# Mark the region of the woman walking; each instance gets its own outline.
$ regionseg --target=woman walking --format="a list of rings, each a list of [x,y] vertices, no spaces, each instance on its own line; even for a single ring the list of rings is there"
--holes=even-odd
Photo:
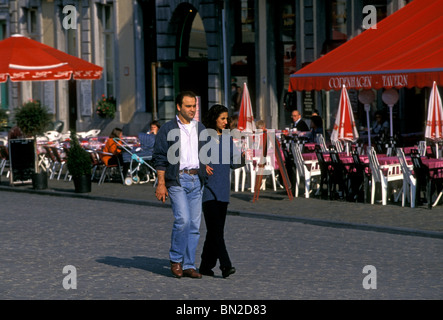
[[[231,184],[230,179],[231,169],[239,168],[244,165],[244,156],[241,155],[239,150],[234,149],[233,139],[228,130],[222,131],[228,128],[228,109],[224,106],[216,104],[209,109],[203,123],[208,130],[210,138],[210,154],[208,154],[210,161],[206,168],[208,176],[203,195],[203,210],[207,231],[202,253],[199,271],[202,275],[215,276],[212,270],[216,265],[218,259],[223,278],[227,277],[236,271],[232,265],[226,247],[224,239],[224,229],[228,204],[229,205]],[[218,157],[215,151],[213,155],[211,151],[218,149]],[[225,154],[229,152],[229,157]]]

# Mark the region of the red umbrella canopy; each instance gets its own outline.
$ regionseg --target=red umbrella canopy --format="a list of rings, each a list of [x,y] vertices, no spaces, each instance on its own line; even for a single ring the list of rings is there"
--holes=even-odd
[[[248,89],[246,83],[244,83],[240,109],[239,111],[238,128],[241,131],[250,131],[252,132],[256,130],[253,114],[252,110],[252,106]]]
[[[76,80],[99,80],[102,74],[103,68],[87,61],[68,54],[39,42],[18,34],[10,37],[4,40],[0,41],[0,82],[6,82],[9,76],[11,81],[34,81],[57,80],[68,80],[72,77]]]
[[[331,136],[331,140],[335,141],[337,140],[341,140],[356,141],[359,137],[354,120],[352,108],[347,90],[345,86],[343,85],[339,103],[339,106],[333,130]]]
[[[435,141],[439,141],[443,139],[443,109],[441,97],[438,90],[437,84],[434,80],[430,96],[428,108],[428,114],[425,133],[425,137]]]

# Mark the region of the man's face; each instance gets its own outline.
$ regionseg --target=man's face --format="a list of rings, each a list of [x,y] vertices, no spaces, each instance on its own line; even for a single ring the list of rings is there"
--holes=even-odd
[[[182,101],[182,105],[177,105],[178,115],[180,119],[183,123],[188,123],[194,118],[196,111],[196,99],[192,97],[185,96]]]
[[[295,111],[291,113],[293,114],[291,115],[293,122],[295,122],[301,117],[299,113],[300,112]]]

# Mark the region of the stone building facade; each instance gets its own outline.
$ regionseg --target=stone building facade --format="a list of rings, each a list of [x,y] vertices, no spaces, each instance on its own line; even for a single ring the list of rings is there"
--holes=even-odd
[[[0,39],[19,33],[103,67],[104,71],[102,79],[93,81],[68,81],[37,83],[1,83],[0,94],[2,106],[11,110],[29,98],[39,99],[48,106],[54,119],[65,122],[65,131],[73,128],[79,132],[98,127],[105,136],[115,127],[122,127],[125,135],[133,135],[147,128],[153,119],[164,121],[171,119],[175,113],[174,97],[180,90],[194,90],[200,98],[200,117],[213,103],[231,105],[231,82],[241,86],[247,82],[256,119],[264,119],[268,128],[284,128],[289,122],[291,108],[297,108],[308,118],[313,109],[318,109],[328,122],[336,107],[335,94],[322,92],[299,92],[289,99],[286,93],[290,73],[317,59],[337,46],[362,32],[363,8],[369,4],[377,8],[378,20],[406,5],[407,0],[327,0],[190,0],[186,1],[172,0],[0,0]],[[117,97],[117,111],[113,119],[101,119],[95,112],[97,102],[103,95]]]

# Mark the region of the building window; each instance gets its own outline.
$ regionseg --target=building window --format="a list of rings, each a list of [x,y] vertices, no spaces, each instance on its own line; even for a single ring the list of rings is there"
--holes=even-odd
[[[289,75],[296,71],[296,43],[295,38],[296,32],[295,28],[296,24],[295,23],[295,5],[294,1],[290,0],[284,0],[282,6],[281,12],[282,30],[282,38],[284,54],[284,73],[285,79],[289,79]],[[287,86],[288,82],[284,84]]]
[[[334,40],[347,40],[347,24],[346,26],[347,19],[347,15],[346,0],[335,0],[330,2],[331,7],[330,8],[330,24],[328,29],[329,33],[329,39]]]
[[[255,19],[254,0],[241,0],[241,20],[242,42],[245,43],[255,43]]]
[[[235,45],[240,46],[246,43],[251,43],[251,44],[255,42],[255,12],[254,1],[248,0],[233,1],[234,19]]]
[[[27,29],[28,35],[32,38],[36,40],[38,40],[40,34],[39,29],[38,12],[36,8],[31,8],[27,10],[27,15],[26,13],[27,19]]]
[[[115,78],[114,51],[114,13],[112,5],[102,5],[100,12],[100,26],[102,37],[104,65],[104,69],[103,76],[105,83],[105,96],[115,96]]]
[[[326,39],[323,45],[321,53],[323,55],[331,51],[347,41],[348,36],[347,33],[347,11],[346,0],[334,0],[326,2]]]

